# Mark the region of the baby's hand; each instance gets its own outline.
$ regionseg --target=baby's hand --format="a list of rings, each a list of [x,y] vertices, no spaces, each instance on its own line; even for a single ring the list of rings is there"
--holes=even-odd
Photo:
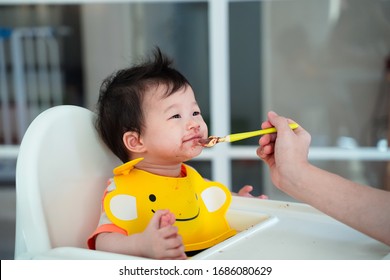
[[[239,196],[248,197],[252,197],[252,198],[256,196],[254,196],[249,192],[253,191],[253,186],[247,185],[246,185],[240,189],[238,193]],[[264,199],[268,199],[268,196],[267,196],[263,194],[259,196],[256,198]]]
[[[175,221],[175,218],[173,214],[167,210],[158,210],[152,218],[144,232],[142,233],[145,241],[144,243],[146,248],[144,248],[147,256],[157,259],[185,259],[187,258],[184,250],[184,246],[182,241],[182,237],[178,233],[178,228],[172,225]]]

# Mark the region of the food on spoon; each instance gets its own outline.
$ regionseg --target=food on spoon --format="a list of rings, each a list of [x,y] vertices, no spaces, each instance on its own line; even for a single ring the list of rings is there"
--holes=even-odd
[[[199,144],[204,147],[212,147],[218,143],[222,141],[219,140],[223,139],[221,137],[213,136],[209,136],[209,138],[207,139],[201,139],[199,140]]]

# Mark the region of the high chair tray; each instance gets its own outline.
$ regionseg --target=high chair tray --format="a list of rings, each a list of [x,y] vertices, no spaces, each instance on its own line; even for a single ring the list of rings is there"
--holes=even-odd
[[[390,247],[367,236],[349,227],[305,204],[279,201],[254,199],[234,196],[228,215],[228,219],[231,226],[239,231],[237,235],[196,255],[191,259],[287,259],[320,259],[324,260],[329,259],[390,259]]]

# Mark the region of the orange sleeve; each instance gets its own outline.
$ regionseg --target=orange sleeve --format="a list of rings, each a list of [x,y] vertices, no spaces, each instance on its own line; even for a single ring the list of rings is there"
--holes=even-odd
[[[124,235],[128,235],[126,230],[123,229],[111,223],[106,223],[104,224],[100,224],[87,240],[87,245],[89,249],[96,250],[96,243],[95,243],[97,235],[101,233],[108,232],[116,232]],[[103,201],[108,192],[107,188],[104,192],[101,202],[102,204],[102,215],[104,212]],[[107,187],[110,183],[110,179],[107,183]]]
[[[98,227],[89,238],[88,237],[87,244],[89,249],[96,250],[96,243],[95,243],[97,235],[101,233],[108,232],[116,232],[125,235],[127,235],[127,231],[113,224],[103,224]]]

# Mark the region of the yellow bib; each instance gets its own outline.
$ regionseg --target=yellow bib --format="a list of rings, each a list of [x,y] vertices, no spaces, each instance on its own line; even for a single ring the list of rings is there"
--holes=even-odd
[[[191,251],[205,249],[214,245],[234,235],[236,231],[229,226],[225,216],[231,201],[231,193],[225,186],[217,182],[206,181],[192,168],[186,165],[187,176],[182,178],[164,177],[134,168],[135,164],[142,160],[141,158],[126,163],[114,169],[114,175],[115,189],[108,193],[104,200],[104,209],[109,219],[116,225],[126,230],[129,235],[143,231],[156,211],[162,209],[169,209],[176,217],[175,225],[183,239],[186,251]]]

